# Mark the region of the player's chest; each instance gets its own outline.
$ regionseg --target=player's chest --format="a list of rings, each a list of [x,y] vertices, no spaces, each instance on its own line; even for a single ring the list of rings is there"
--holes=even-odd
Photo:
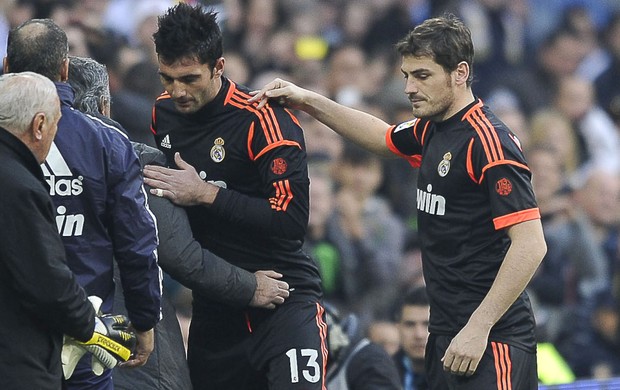
[[[444,134],[440,133],[435,133],[424,146],[422,161],[420,168],[418,183],[418,188],[423,191],[430,193],[439,193],[445,196],[451,196],[456,195],[470,188],[473,183],[469,173],[472,168],[470,154],[471,138],[464,135],[459,136],[449,133]]]
[[[236,126],[227,126],[220,122],[194,125],[190,127],[179,127],[170,129],[159,137],[159,149],[165,152],[168,161],[174,161],[174,153],[179,152],[182,158],[195,168],[201,178],[205,180],[218,182],[226,187],[235,187],[235,183],[244,183],[255,173],[255,167],[250,158],[247,127],[240,123]]]

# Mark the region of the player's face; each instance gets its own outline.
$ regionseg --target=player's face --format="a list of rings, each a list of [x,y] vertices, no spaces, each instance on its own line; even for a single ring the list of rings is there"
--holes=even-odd
[[[162,84],[166,90],[171,96],[176,108],[183,113],[193,113],[199,110],[215,98],[221,87],[221,73],[223,69],[224,59],[219,58],[214,69],[208,64],[202,64],[197,59],[189,57],[185,57],[171,64],[166,64],[159,60],[159,73]]]
[[[446,119],[455,113],[451,110],[455,100],[454,89],[454,82],[452,74],[447,72],[430,57],[426,56],[417,57],[415,56],[407,55],[402,58],[401,70],[406,80],[405,92],[412,104],[413,113],[415,117],[439,121]]]
[[[428,338],[429,310],[428,306],[406,305],[402,307],[401,318],[398,324],[401,344],[403,349],[410,358],[416,360],[424,360],[425,349]]]

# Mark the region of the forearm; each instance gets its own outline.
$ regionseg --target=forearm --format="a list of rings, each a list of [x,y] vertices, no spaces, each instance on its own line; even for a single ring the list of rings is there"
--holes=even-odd
[[[385,140],[385,135],[389,125],[380,119],[372,115],[356,109],[344,106],[317,93],[311,91],[307,91],[303,98],[299,108],[312,116],[335,131],[335,132],[374,153],[386,156],[393,156],[387,147]]]
[[[194,292],[228,304],[235,307],[246,307],[252,299],[256,286],[256,280],[254,274],[233,265],[202,248],[195,240],[191,244],[173,256],[168,255],[160,257],[160,263],[163,270],[176,280]]]
[[[255,198],[230,190],[220,190],[216,199],[211,208],[217,216],[239,226],[249,229],[262,236],[276,237],[284,239],[297,240],[303,240],[307,229],[308,211],[307,207],[302,207],[308,202],[304,201],[298,202],[295,196],[285,211],[279,211],[273,208],[267,199]],[[296,195],[301,196],[301,191],[295,191]]]
[[[546,251],[546,246],[539,219],[522,223],[511,228],[516,230],[509,232],[512,242],[493,284],[486,296],[470,318],[469,323],[490,330],[510,307],[524,290],[531,279],[543,258]]]

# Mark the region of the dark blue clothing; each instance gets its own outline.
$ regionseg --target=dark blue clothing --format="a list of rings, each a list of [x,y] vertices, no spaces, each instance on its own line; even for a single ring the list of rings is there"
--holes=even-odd
[[[160,272],[157,262],[157,236],[154,217],[148,210],[138,158],[126,136],[117,129],[72,108],[74,93],[67,83],[55,83],[61,102],[62,117],[59,123],[56,137],[46,161],[42,166],[53,200],[56,216],[56,224],[66,249],[68,265],[89,295],[96,295],[103,299],[101,310],[105,313],[113,312],[114,287],[113,274],[113,261],[118,262],[128,315],[134,327],[141,332],[155,327],[160,318],[161,292]],[[81,376],[92,377],[86,366],[82,372],[79,365],[71,381],[75,381]]]

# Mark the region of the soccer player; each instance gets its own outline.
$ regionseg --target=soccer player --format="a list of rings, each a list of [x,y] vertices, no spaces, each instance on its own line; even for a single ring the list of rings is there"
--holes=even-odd
[[[136,331],[138,343],[134,356],[122,365],[129,367],[144,365],[154,347],[153,328],[159,322],[161,310],[160,270],[157,264],[157,236],[154,219],[147,206],[138,159],[128,139],[118,131],[105,126],[73,108],[73,91],[66,82],[68,73],[68,40],[65,32],[50,19],[32,19],[18,26],[9,33],[6,57],[4,63],[4,72],[34,71],[54,81],[61,103],[62,116],[58,125],[58,130],[46,161],[42,166],[53,199],[56,224],[65,246],[69,268],[76,274],[78,281],[88,294],[103,298],[102,312],[111,313],[114,299],[113,260],[118,264],[129,318]],[[64,386],[65,389],[113,389],[111,370],[107,370],[99,377],[92,372],[90,356],[85,356]]]
[[[392,126],[367,113],[343,106],[323,96],[277,78],[255,94],[247,103],[261,102],[257,108],[264,107],[269,98],[307,112],[346,138],[378,154],[401,156],[420,169],[417,185],[417,208],[424,274],[430,305],[430,331],[425,362],[430,389],[537,389],[535,325],[529,299],[524,290],[546,252],[539,212],[531,184],[531,175],[517,138],[473,93],[471,88],[474,51],[469,29],[452,14],[427,20],[413,29],[396,47],[402,57],[401,70],[405,79],[405,93],[411,102],[414,119]]]
[[[148,199],[150,207],[157,220],[159,241],[158,250],[158,262],[161,268],[186,287],[240,308],[247,306],[273,308],[289,296],[288,283],[277,280],[283,275],[270,271],[258,271],[253,274],[230,264],[203,249],[193,238],[185,210],[166,199],[149,194]],[[116,388],[137,389],[150,386],[164,389],[183,390],[192,388],[188,370],[183,340],[173,305],[169,298],[162,294],[162,320],[155,329],[155,348],[146,364],[139,370],[117,370],[112,377]],[[109,78],[106,67],[93,59],[70,56],[68,82],[75,91],[74,107],[122,131],[120,125],[109,118],[110,104]],[[165,164],[165,157],[161,151],[141,143],[132,143],[142,164]],[[124,301],[120,289],[115,295],[115,311],[122,313],[124,309]]]
[[[307,226],[309,183],[303,134],[296,117],[279,105],[267,105],[259,110],[256,104],[248,104],[248,89],[223,76],[225,61],[223,56],[222,39],[215,13],[180,2],[158,19],[158,30],[154,36],[161,80],[167,92],[155,102],[152,127],[156,142],[175,169],[147,165],[144,170],[145,183],[154,188],[150,191],[186,207],[194,236],[204,247],[233,264],[252,272],[261,269],[272,269],[281,274],[292,290],[287,300],[274,310],[233,308],[195,290],[188,348],[190,375],[195,389],[288,389],[325,389],[325,368],[327,357],[326,334],[320,277],[317,265],[301,249]]]

